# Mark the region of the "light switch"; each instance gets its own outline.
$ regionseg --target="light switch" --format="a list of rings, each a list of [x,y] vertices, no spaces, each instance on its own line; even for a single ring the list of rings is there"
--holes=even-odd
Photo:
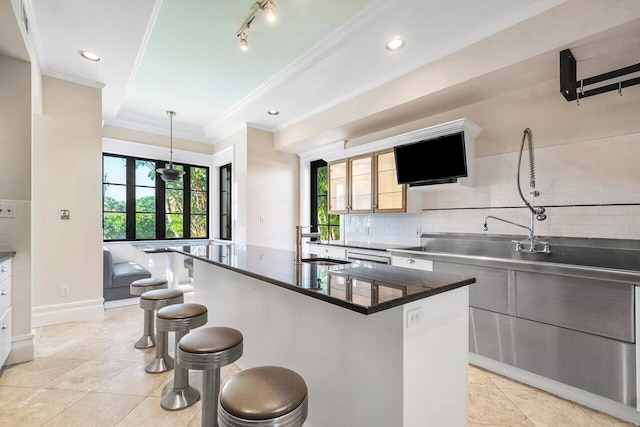
[[[63,220],[69,220],[70,218],[70,211],[66,209],[61,209],[60,212],[60,219]]]

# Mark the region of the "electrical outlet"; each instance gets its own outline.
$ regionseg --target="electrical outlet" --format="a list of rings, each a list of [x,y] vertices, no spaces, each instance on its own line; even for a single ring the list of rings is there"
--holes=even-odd
[[[12,218],[16,217],[16,203],[5,202],[4,203],[0,203],[0,217],[5,218]]]
[[[262,223],[260,224],[264,223],[264,218],[263,216],[259,216],[259,223]]]
[[[421,228],[416,228],[415,231],[415,237],[421,237]]]
[[[415,326],[420,323],[421,323],[422,312],[422,308],[421,307],[417,307],[413,309],[406,312],[406,327],[409,328]]]
[[[68,286],[60,286],[60,295],[61,297],[65,297],[70,296],[70,287]]]

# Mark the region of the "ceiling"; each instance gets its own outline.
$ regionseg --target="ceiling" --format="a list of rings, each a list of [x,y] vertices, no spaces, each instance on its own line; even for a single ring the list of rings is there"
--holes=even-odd
[[[32,33],[43,73],[49,75],[103,88],[103,120],[110,125],[167,134],[165,109],[174,109],[178,114],[174,122],[174,133],[177,137],[212,143],[237,130],[246,123],[269,130],[279,130],[530,18],[559,4],[565,0],[402,0],[277,0],[278,20],[268,24],[263,13],[259,12],[248,36],[250,50],[242,52],[235,34],[251,10],[254,0],[112,0],[105,2],[74,0],[23,0],[32,7]],[[406,40],[406,48],[396,52],[385,50],[384,44],[396,35]],[[100,63],[89,62],[77,55],[80,49],[94,50],[104,58]],[[279,109],[280,115],[270,116],[265,112],[270,109]]]

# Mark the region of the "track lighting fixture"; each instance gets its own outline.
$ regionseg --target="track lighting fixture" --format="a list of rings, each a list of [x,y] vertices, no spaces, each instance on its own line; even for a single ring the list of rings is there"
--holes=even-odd
[[[240,37],[240,49],[244,51],[248,51],[248,39],[247,34],[259,10],[261,10],[267,14],[267,18],[269,22],[274,22],[276,19],[276,7],[275,0],[262,0],[253,4],[250,14],[240,27],[236,33],[236,37]]]

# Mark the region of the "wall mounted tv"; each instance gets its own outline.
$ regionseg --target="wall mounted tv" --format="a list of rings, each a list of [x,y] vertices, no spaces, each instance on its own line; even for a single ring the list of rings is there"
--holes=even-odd
[[[460,132],[431,139],[424,140],[394,147],[398,183],[413,186],[420,186],[455,182],[460,178],[468,176],[467,158],[466,154],[464,132]]]

